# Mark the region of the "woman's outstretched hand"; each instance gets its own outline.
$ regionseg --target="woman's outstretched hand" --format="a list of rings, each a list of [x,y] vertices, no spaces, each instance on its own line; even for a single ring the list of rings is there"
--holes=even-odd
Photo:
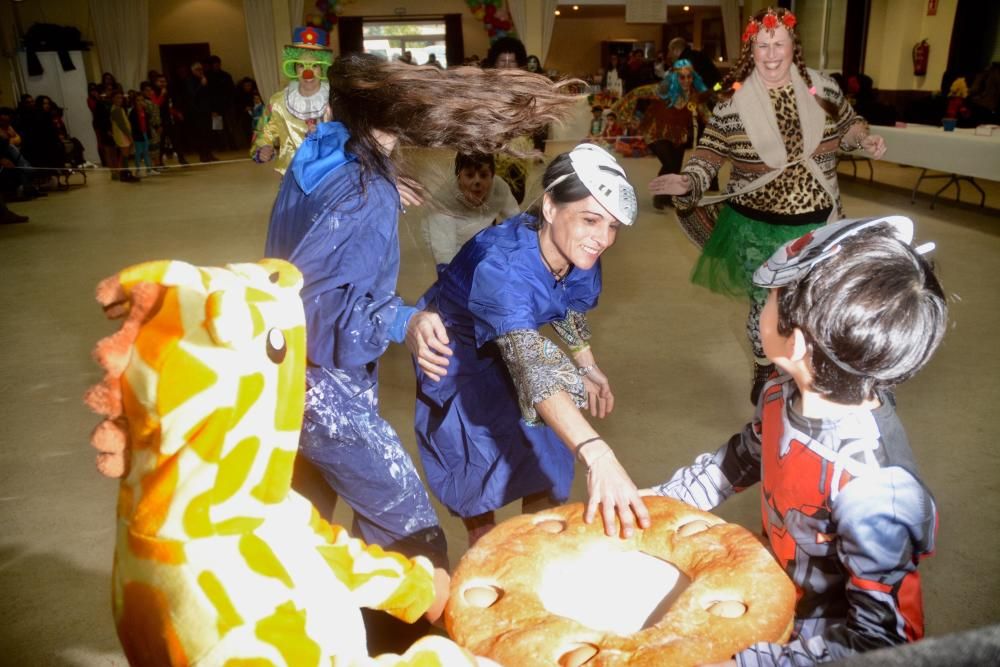
[[[448,359],[453,353],[449,346],[449,340],[446,329],[438,313],[427,311],[418,311],[412,315],[407,325],[405,342],[415,359],[418,365],[426,375],[435,381],[439,381],[447,373]]]
[[[874,159],[879,159],[886,153],[886,145],[882,136],[871,134],[861,139],[860,147]]]
[[[588,406],[591,416],[603,419],[613,411],[614,405],[614,396],[611,390],[608,377],[594,364],[583,378],[587,398]]]
[[[691,181],[689,176],[680,174],[665,174],[653,179],[649,184],[649,189],[652,194],[657,195],[683,195],[690,191],[692,186]]]
[[[650,527],[650,519],[648,511],[634,483],[621,465],[608,445],[602,443],[607,448],[602,451],[596,448],[586,453],[589,460],[587,480],[589,496],[584,516],[585,523],[592,522],[600,506],[606,535],[613,536],[617,533],[616,526],[616,515],[621,524],[620,537],[627,538],[633,535],[636,526],[644,529]]]

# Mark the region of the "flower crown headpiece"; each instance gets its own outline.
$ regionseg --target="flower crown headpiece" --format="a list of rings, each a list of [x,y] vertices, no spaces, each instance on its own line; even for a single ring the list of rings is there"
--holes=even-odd
[[[759,21],[751,17],[742,35],[742,42],[747,42],[753,37],[762,29],[772,34],[777,27],[783,25],[789,32],[795,27],[797,20],[794,14],[788,10],[784,10],[783,16],[779,17],[773,8],[769,8],[766,13]]]

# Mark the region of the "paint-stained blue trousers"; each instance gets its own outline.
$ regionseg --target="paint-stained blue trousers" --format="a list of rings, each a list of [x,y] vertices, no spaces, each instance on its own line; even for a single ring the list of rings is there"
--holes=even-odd
[[[320,470],[329,485],[354,511],[353,534],[368,542],[412,556],[419,554],[427,557],[438,567],[448,568],[447,543],[425,487],[394,429],[379,413],[377,366],[370,368],[346,370],[311,367],[307,368],[307,387],[305,415],[300,441],[300,452]]]

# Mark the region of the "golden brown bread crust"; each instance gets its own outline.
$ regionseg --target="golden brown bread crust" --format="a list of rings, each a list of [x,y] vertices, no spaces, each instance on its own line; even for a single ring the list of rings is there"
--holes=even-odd
[[[453,575],[445,622],[450,636],[471,651],[509,666],[550,665],[691,665],[724,660],[757,641],[787,642],[792,628],[795,597],[793,584],[755,536],[743,528],[678,501],[659,497],[645,498],[653,526],[625,540],[605,536],[600,518],[588,525],[583,522],[583,504],[573,504],[507,520],[485,535],[463,558]],[[536,593],[546,564],[600,541],[612,541],[624,551],[639,551],[670,562],[692,580],[657,624],[627,636],[587,627],[579,622],[547,611]]]

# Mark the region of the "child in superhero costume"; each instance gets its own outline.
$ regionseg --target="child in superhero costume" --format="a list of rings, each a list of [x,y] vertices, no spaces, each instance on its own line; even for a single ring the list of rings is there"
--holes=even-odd
[[[919,476],[908,441],[895,411],[891,387],[911,377],[928,361],[945,333],[947,318],[946,299],[929,263],[920,255],[933,244],[912,248],[913,222],[899,215],[880,219],[848,220],[822,227],[784,245],[752,276],[755,284],[770,290],[760,321],[764,351],[778,369],[762,390],[753,420],[716,452],[703,454],[652,491],[709,510],[736,492],[760,482],[763,529],[772,552],[798,588],[795,629],[788,645],[758,643],[735,656],[734,665],[798,665],[842,659],[852,653],[916,641],[924,634],[918,561],[934,549],[937,515],[933,497]]]
[[[285,88],[272,95],[255,128],[250,151],[252,159],[261,164],[275,160],[275,170],[283,175],[295,152],[305,137],[321,121],[329,99],[329,85],[326,79],[327,71],[333,60],[333,53],[328,47],[328,33],[321,29],[310,26],[297,28],[293,31],[293,44],[284,47],[282,58],[282,73],[291,80]]]

